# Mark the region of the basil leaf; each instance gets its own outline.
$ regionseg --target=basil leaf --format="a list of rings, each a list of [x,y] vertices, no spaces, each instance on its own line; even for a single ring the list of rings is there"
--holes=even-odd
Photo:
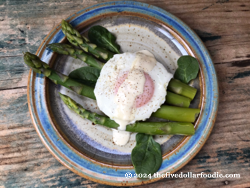
[[[175,78],[183,82],[184,83],[188,84],[189,81],[196,78],[198,74],[199,70],[199,64],[196,58],[192,57],[193,56],[185,55],[187,56],[182,56],[177,60],[178,67],[174,75],[174,79]]]
[[[162,158],[161,147],[159,143],[155,142],[152,136],[141,133],[136,134],[136,145],[132,151],[131,156],[132,162],[134,167],[137,174],[145,174],[147,175],[155,173],[160,167],[162,163]]]
[[[116,37],[105,28],[101,26],[97,25],[92,27],[91,27],[89,31],[88,32],[88,37],[90,41],[101,47],[106,48],[111,51],[115,53],[120,53],[119,48],[120,50],[120,46],[116,43]]]
[[[69,77],[77,81],[89,86],[95,86],[96,82],[100,75],[100,71],[99,69],[94,67],[90,67],[86,66],[87,67],[82,67],[77,69],[73,71],[69,74]]]

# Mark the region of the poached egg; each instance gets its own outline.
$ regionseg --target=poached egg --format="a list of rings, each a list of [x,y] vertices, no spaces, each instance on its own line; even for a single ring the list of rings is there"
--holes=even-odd
[[[165,101],[167,86],[173,75],[167,71],[161,63],[157,62],[153,54],[146,50],[142,50],[134,53],[129,53],[117,54],[104,65],[96,84],[94,92],[99,109],[113,120],[120,125],[117,130],[113,130],[113,140],[118,145],[124,145],[129,141],[130,133],[125,131],[126,129],[126,125],[134,123],[139,120],[143,121],[150,117],[152,113],[156,111]]]

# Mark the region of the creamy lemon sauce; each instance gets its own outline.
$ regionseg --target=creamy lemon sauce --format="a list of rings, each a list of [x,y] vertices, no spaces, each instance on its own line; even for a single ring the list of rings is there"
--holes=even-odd
[[[147,73],[151,71],[155,66],[157,62],[153,54],[146,50],[141,50],[143,51],[139,51],[136,53],[136,57],[132,65],[132,69],[138,69],[142,70]]]
[[[118,145],[124,145],[129,141],[130,133],[125,131],[128,124],[134,119],[136,110],[135,103],[136,97],[142,94],[144,89],[145,79],[144,72],[148,73],[153,69],[157,62],[153,55],[148,50],[143,50],[136,53],[136,56],[132,64],[131,70],[130,70],[126,79],[120,86],[117,92],[115,99],[114,99],[118,106],[116,110],[114,119],[120,126],[118,127],[119,131],[113,129],[113,141]]]
[[[145,80],[144,72],[142,70],[136,69],[131,69],[131,70],[128,74],[127,78],[125,80],[120,86],[117,93],[115,98],[115,102],[116,102],[118,107],[116,110],[115,115],[116,113],[115,121],[120,125],[119,130],[125,130],[128,123],[134,119],[134,115],[135,107],[134,103],[137,96],[143,93],[144,86]]]

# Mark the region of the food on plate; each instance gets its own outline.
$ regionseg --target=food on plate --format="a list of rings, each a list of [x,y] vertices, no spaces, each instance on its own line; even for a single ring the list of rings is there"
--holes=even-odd
[[[119,145],[125,145],[129,138],[130,132],[137,132],[136,139],[136,146],[131,153],[131,157],[136,173],[142,173],[151,174],[157,171],[161,165],[162,160],[161,148],[159,144],[154,141],[152,135],[176,134],[187,135],[193,135],[195,130],[193,124],[201,110],[197,109],[188,108],[191,101],[195,97],[197,90],[186,84],[197,76],[199,68],[199,64],[197,60],[190,56],[186,56],[178,60],[178,68],[174,76],[166,71],[166,70],[154,57],[149,51],[144,50],[132,53],[114,54],[120,52],[114,36],[106,29],[96,25],[89,34],[91,40],[96,42],[92,43],[85,37],[81,36],[79,32],[73,28],[70,24],[63,20],[62,23],[62,29],[69,42],[81,49],[72,46],[68,44],[49,44],[48,47],[57,53],[71,56],[80,59],[89,65],[89,67],[82,67],[71,72],[68,76],[55,71],[42,61],[35,55],[28,52],[24,53],[24,62],[37,73],[42,73],[56,84],[59,84],[81,95],[97,100],[98,108],[108,116],[100,115],[87,110],[66,95],[60,94],[62,101],[72,110],[84,118],[88,119],[96,124],[100,124],[113,129],[114,135],[114,141]],[[145,122],[151,116],[166,119],[177,122]],[[104,64],[90,55],[109,62]],[[95,43],[105,48],[99,48]],[[161,105],[165,102],[171,105]],[[106,49],[108,49],[114,52],[110,52]],[[84,53],[89,52],[91,55]],[[142,167],[147,164],[146,168]]]

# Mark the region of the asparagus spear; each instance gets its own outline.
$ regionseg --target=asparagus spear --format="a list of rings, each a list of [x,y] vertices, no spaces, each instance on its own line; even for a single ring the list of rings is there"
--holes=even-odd
[[[95,99],[95,94],[94,96],[93,88],[80,83],[72,79],[67,76],[60,73],[50,68],[49,65],[40,60],[41,59],[37,56],[28,52],[27,51],[24,55],[24,62],[32,69],[37,73],[41,74],[42,73],[56,84],[62,85],[63,86],[74,91],[79,94],[90,98],[93,99]]]
[[[172,121],[185,122],[194,122],[198,116],[200,112],[200,109],[188,108],[179,107],[173,106],[162,105],[160,109],[158,109],[154,114],[153,112],[152,116],[160,118],[167,119]]]
[[[192,99],[176,94],[169,91],[167,91],[167,93],[165,103],[176,106],[183,107],[189,107],[191,100]]]
[[[100,58],[107,61],[108,60],[113,57],[114,54],[113,53],[101,48],[96,45],[92,43],[90,43],[88,39],[80,35],[80,34],[77,30],[73,28],[71,24],[70,24],[64,20],[62,20],[61,24],[63,33],[65,34],[70,43],[71,43],[76,46],[78,46],[84,50],[86,52],[88,52],[94,55],[95,57]]]
[[[197,89],[190,86],[176,79],[171,79],[169,83],[167,90],[168,88],[168,90],[180,95],[190,98],[192,100],[193,100],[196,94],[197,90]]]
[[[127,125],[126,130],[126,131],[143,133],[153,135],[170,135],[174,134],[189,135],[193,135],[195,131],[192,123],[180,122],[136,122],[136,123],[129,125]],[[78,114],[83,118],[89,119],[91,121],[96,124],[103,125],[107,127],[116,129],[120,126],[116,122],[105,116],[100,115],[95,113],[93,113],[85,109],[79,104],[69,97],[60,93],[60,96],[64,103],[72,110]]]
[[[103,69],[102,68],[104,64],[105,63],[100,62],[90,55],[86,54],[82,49],[77,49],[72,46],[68,44],[56,43],[51,43],[53,44],[49,44],[46,46],[55,52],[56,52],[60,54],[69,55],[75,58],[77,58],[83,61],[89,65],[93,67],[95,67],[99,69]]]

